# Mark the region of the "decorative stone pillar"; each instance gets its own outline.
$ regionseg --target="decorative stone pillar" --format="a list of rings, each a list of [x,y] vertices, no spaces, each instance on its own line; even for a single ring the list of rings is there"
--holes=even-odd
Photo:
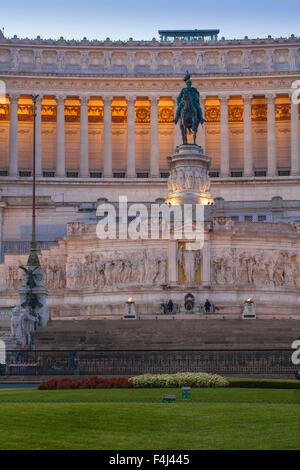
[[[65,177],[65,104],[66,96],[62,95],[56,97],[57,107],[57,118],[56,141],[56,176],[61,177]]]
[[[10,103],[10,116],[9,139],[9,176],[14,176],[14,177],[18,176],[18,106],[19,96],[20,95],[16,94],[9,95]]]
[[[103,157],[103,176],[108,178],[112,178],[112,112],[111,107],[113,96],[102,96],[102,100],[104,104],[104,134]]]
[[[136,177],[135,162],[135,106],[136,96],[126,96],[127,106],[127,177]]]
[[[244,104],[244,176],[253,176],[253,162],[252,139],[252,94],[248,94],[243,96]]]
[[[151,104],[150,123],[150,177],[159,177],[159,156],[158,133],[158,107],[159,97],[151,96],[149,100]]]
[[[275,104],[276,94],[271,93],[266,95],[267,101],[267,163],[268,167],[267,172],[267,176],[273,177],[276,176],[276,142],[275,119]]]
[[[300,154],[299,133],[299,109],[298,100],[294,103],[292,99],[292,94],[290,94],[291,104],[291,175],[300,175]]]
[[[220,103],[220,115],[221,113],[220,122],[220,169],[221,177],[229,177],[230,175],[229,147],[229,143],[228,112],[228,107],[229,95],[224,95],[219,97]]]
[[[43,97],[42,95],[39,95],[36,101],[36,113],[35,134],[36,158],[36,176],[38,177],[42,176],[42,127],[41,112],[41,108]]]
[[[210,233],[206,231],[204,233],[204,242],[203,247],[201,251],[201,285],[204,287],[209,287],[211,283],[211,269],[210,248]]]
[[[197,136],[197,144],[203,148],[204,153],[205,153],[206,137],[205,122],[203,125],[199,124],[199,126]],[[200,104],[202,111],[203,117],[205,120],[205,110],[206,96],[203,94],[201,94],[200,97]]]
[[[80,177],[89,177],[89,157],[88,134],[88,110],[89,96],[79,96],[80,104],[80,161]]]
[[[7,205],[5,201],[1,201],[1,198],[0,201],[0,262],[3,262],[4,260],[4,256],[3,237],[3,232],[4,214],[4,210]]]
[[[168,245],[168,284],[171,285],[176,285],[178,281],[178,264],[177,260],[178,242],[177,240],[169,240]]]
[[[180,127],[178,122],[175,126],[174,124],[174,149],[177,146],[182,144],[182,139]],[[174,105],[174,119],[175,117],[175,116],[177,108],[177,96],[173,96],[172,98]]]

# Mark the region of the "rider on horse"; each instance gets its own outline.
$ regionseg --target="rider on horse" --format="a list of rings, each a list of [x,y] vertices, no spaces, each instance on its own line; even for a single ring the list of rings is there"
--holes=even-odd
[[[178,106],[176,112],[176,114],[174,119],[174,123],[177,124],[179,118],[181,113],[182,108],[184,108],[184,102],[187,97],[192,113],[192,130],[196,133],[199,123],[203,124],[205,122],[199,101],[199,93],[196,88],[191,86],[192,84],[188,70],[183,80],[186,82],[186,88],[183,88],[177,98],[177,102]]]

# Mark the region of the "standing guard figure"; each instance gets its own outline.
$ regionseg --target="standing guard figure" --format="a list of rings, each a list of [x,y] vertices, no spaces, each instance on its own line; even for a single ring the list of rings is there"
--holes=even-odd
[[[205,121],[201,108],[199,100],[200,96],[198,90],[194,87],[192,87],[192,83],[190,79],[190,75],[187,70],[184,80],[186,83],[186,88],[183,88],[177,98],[177,102],[178,106],[176,112],[174,122],[176,125],[180,117],[180,126],[183,140],[183,144],[187,144],[187,129],[191,134],[193,131],[194,137],[194,146],[196,143],[196,136],[199,124],[200,122],[202,126]]]

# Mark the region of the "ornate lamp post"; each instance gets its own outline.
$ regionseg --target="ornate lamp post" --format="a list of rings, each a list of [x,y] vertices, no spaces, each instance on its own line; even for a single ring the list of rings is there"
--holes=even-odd
[[[37,253],[36,230],[36,105],[39,95],[32,95],[33,105],[33,144],[32,177],[32,232],[30,248],[30,253],[27,262],[26,268],[21,267],[25,274],[23,284],[19,291],[21,303],[21,306],[29,309],[31,315],[34,315],[38,320],[38,326],[47,326],[48,317],[46,313],[46,301],[47,293],[43,281],[43,271],[40,265],[39,258]]]
[[[32,236],[30,250],[30,254],[27,262],[27,266],[40,266],[39,259],[37,253],[36,230],[36,103],[39,95],[32,95],[33,105],[33,149],[32,172],[32,177],[33,175],[32,184]]]

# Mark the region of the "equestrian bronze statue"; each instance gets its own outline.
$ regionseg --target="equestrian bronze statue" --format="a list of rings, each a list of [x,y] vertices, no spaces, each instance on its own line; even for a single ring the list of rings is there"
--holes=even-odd
[[[182,89],[180,93],[177,98],[177,104],[178,104],[174,121],[175,125],[180,119],[180,127],[182,135],[183,144],[187,144],[187,130],[189,133],[193,133],[194,143],[196,145],[196,137],[198,129],[199,124],[203,125],[205,121],[201,108],[199,100],[199,94],[198,90],[194,87],[192,87],[192,83],[190,79],[190,75],[187,70],[184,80],[186,83],[186,87]]]

